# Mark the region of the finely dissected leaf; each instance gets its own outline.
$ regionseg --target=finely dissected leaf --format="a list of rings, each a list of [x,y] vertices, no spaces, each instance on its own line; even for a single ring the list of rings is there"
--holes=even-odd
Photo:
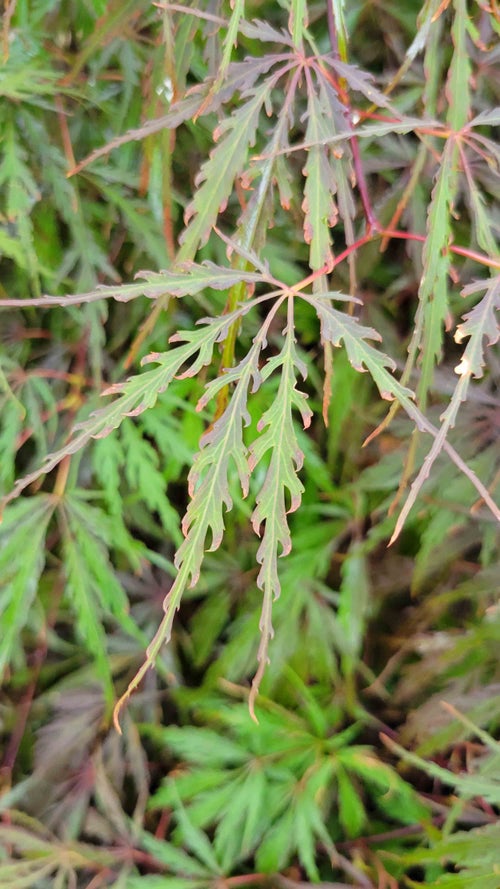
[[[485,363],[484,344],[486,339],[490,345],[494,345],[500,337],[499,323],[494,311],[500,311],[500,275],[489,280],[476,281],[468,285],[462,290],[461,295],[465,297],[482,290],[486,291],[484,297],[468,313],[463,316],[464,320],[458,325],[455,335],[456,342],[460,344],[465,337],[470,338],[461,361],[455,372],[460,374],[469,373],[477,379],[482,377]]]
[[[500,308],[500,275],[487,282],[475,282],[463,289],[462,295],[466,296],[481,290],[486,290],[485,295],[472,310],[464,316],[464,321],[457,328],[455,339],[460,343],[464,337],[470,337],[460,362],[454,370],[460,377],[447,409],[441,414],[442,424],[431,448],[425,458],[418,474],[412,484],[403,508],[399,516],[392,539],[396,539],[423,485],[430,473],[433,464],[443,449],[449,430],[454,426],[461,403],[465,401],[472,377],[479,378],[483,375],[483,368],[485,363],[484,348],[485,339],[492,345],[497,342],[500,336],[500,328],[495,314]]]
[[[225,208],[236,177],[243,171],[250,146],[254,146],[262,106],[268,99],[272,84],[266,80],[261,84],[245,93],[245,102],[219,125],[214,135],[215,139],[223,137],[213,150],[209,159],[202,167],[196,182],[197,187],[195,195],[185,214],[187,227],[181,238],[182,247],[180,253],[181,258],[193,256],[200,243],[207,239],[220,211]]]
[[[245,803],[244,821],[241,842],[242,853],[245,856],[255,849],[256,844],[264,832],[266,824],[265,812],[267,803],[266,795],[267,785],[264,769],[253,767],[248,773],[243,788]]]
[[[3,849],[15,849],[17,855],[22,855],[21,860],[0,861],[0,875],[1,885],[7,889],[17,889],[23,887],[46,885],[45,878],[52,873],[56,874],[62,869],[76,880],[76,871],[99,865],[105,869],[115,864],[113,854],[101,848],[89,846],[83,843],[74,842],[64,843],[58,840],[41,824],[33,819],[11,810],[9,818],[27,822],[28,827],[2,823],[0,827],[0,844]]]
[[[12,491],[3,498],[4,505],[19,495],[26,487],[59,464],[63,457],[77,452],[92,439],[104,437],[120,425],[124,417],[138,415],[155,404],[159,394],[165,390],[184,365],[198,352],[197,358],[184,375],[193,375],[210,362],[215,343],[224,338],[228,326],[249,308],[248,304],[235,312],[213,320],[200,329],[189,331],[179,332],[171,338],[172,342],[186,343],[165,353],[152,353],[144,358],[142,363],[159,363],[158,368],[131,377],[125,382],[112,385],[103,394],[118,394],[118,398],[109,405],[92,413],[89,418],[74,427],[73,434],[68,443],[57,451],[47,456],[41,467],[18,480]]]
[[[500,108],[495,108],[490,110],[486,110],[475,116],[471,120],[468,125],[468,129],[477,126],[489,125],[496,126],[500,125]]]
[[[5,189],[5,212],[9,221],[16,222],[22,214],[28,214],[34,204],[41,199],[40,191],[32,171],[26,163],[27,154],[21,145],[17,142],[15,124],[10,118],[6,124],[4,120],[3,141],[2,139],[3,155],[0,165],[0,186]]]
[[[243,428],[250,420],[247,408],[249,390],[255,391],[260,384],[259,357],[265,341],[265,324],[244,360],[208,385],[206,393],[200,401],[200,408],[222,388],[233,381],[235,386],[229,405],[203,437],[188,478],[191,499],[182,523],[185,539],[177,551],[174,561],[178,574],[163,604],[165,615],[159,628],[147,650],[146,660],[130,684],[115,709],[115,725],[119,728],[118,717],[121,708],[154,661],[162,647],[169,640],[173,619],[185,590],[197,582],[205,552],[207,537],[211,533],[210,552],[220,547],[224,530],[223,507],[229,510],[232,506],[228,477],[230,460],[235,463],[244,495],[248,492],[249,472],[246,447],[243,441]],[[223,317],[230,323],[236,312]]]
[[[325,142],[329,149],[329,163],[330,175],[327,181],[330,189],[334,183],[337,200],[339,214],[344,226],[344,235],[347,244],[352,244],[355,238],[353,224],[356,211],[353,190],[353,184],[355,177],[352,161],[352,153],[350,145],[347,140],[351,138],[353,133],[345,106],[341,103],[336,90],[321,68],[317,66],[315,70],[318,82],[320,105],[324,115],[323,122],[323,127],[329,135]],[[336,139],[345,143],[335,146]],[[333,133],[340,134],[332,139]]]
[[[32,602],[36,595],[39,581],[45,562],[45,537],[55,504],[50,495],[39,495],[33,498],[21,499],[7,510],[0,528],[0,623],[2,643],[0,649],[0,673],[10,661],[20,641],[20,634],[28,619]]]
[[[175,877],[171,876],[146,874],[148,875],[129,875],[124,889],[164,889],[168,881],[168,889],[209,889],[213,882],[213,878],[210,873],[205,878],[185,877]]]
[[[327,761],[319,771],[312,771],[313,778],[308,781],[305,775],[303,781],[297,783],[291,793],[286,807],[274,824],[266,833],[257,851],[257,866],[266,873],[280,870],[292,851],[296,850],[300,860],[311,880],[319,880],[319,874],[316,862],[316,847],[318,840],[324,845],[330,854],[334,851],[332,841],[325,826],[321,806],[318,801],[319,795],[315,779],[321,777],[321,771],[325,776],[331,777],[331,764]]]
[[[253,529],[259,534],[263,524],[262,540],[256,557],[261,566],[256,582],[264,595],[260,626],[262,637],[258,652],[259,668],[253,683],[250,704],[252,711],[267,658],[268,643],[273,633],[271,617],[272,603],[279,595],[281,587],[278,575],[277,557],[287,555],[291,548],[291,539],[286,514],[299,508],[303,487],[297,476],[303,462],[303,455],[298,444],[292,417],[293,407],[299,411],[305,428],[310,424],[312,413],[306,402],[306,396],[296,388],[296,368],[306,378],[306,368],[297,355],[293,326],[293,317],[290,304],[288,324],[285,330],[285,345],[280,353],[269,360],[261,373],[264,380],[281,367],[281,379],[275,400],[259,421],[258,430],[262,433],[251,446],[249,464],[251,472],[270,451],[270,460],[263,485],[256,497],[256,508],[252,516]]]
[[[347,49],[348,35],[345,10],[346,3],[345,0],[331,0],[331,9],[333,17],[338,45],[338,54],[341,59],[345,59],[347,56]]]
[[[472,175],[470,167],[467,163],[464,163],[464,170],[467,186],[472,218],[474,235],[478,245],[492,258],[492,269],[495,264],[494,256],[498,253],[494,228],[494,221],[489,214],[484,197],[478,183]],[[470,145],[476,150],[475,140],[472,137]]]
[[[314,146],[308,149],[307,159],[303,172],[305,176],[304,199],[302,206],[305,215],[304,232],[305,241],[310,245],[310,265],[313,270],[317,270],[324,266],[331,268],[333,264],[333,257],[330,247],[331,239],[330,230],[335,224],[337,217],[337,211],[333,198],[337,188],[326,149],[319,144],[328,137],[329,128],[327,122],[329,118],[329,109],[325,107],[322,94],[316,96],[309,76],[306,141]]]
[[[237,44],[237,39],[241,21],[244,17],[245,5],[244,0],[234,0],[231,4],[231,12],[225,37],[223,41],[223,53],[215,86],[214,92],[217,92],[217,87],[223,82],[225,74],[229,65],[234,48]]]
[[[344,767],[351,773],[364,781],[378,807],[397,820],[407,824],[416,823],[421,823],[427,820],[429,814],[426,806],[422,803],[413,787],[399,776],[397,772],[385,764],[369,749],[347,747],[339,751],[338,755]]]
[[[85,159],[81,161],[70,171],[70,176],[80,172],[85,166],[106,155],[116,148],[132,141],[142,140],[160,131],[167,129],[174,129],[185,121],[193,118],[199,110],[204,100],[204,94],[200,91],[199,87],[195,87],[183,100],[178,102],[168,114],[147,121],[139,127],[132,128],[123,134],[114,138],[103,146],[91,152]]]
[[[286,811],[281,819],[270,829],[260,845],[256,855],[256,863],[258,870],[267,873],[275,873],[281,870],[289,858],[293,842],[293,830],[294,812],[290,806]]]
[[[97,673],[99,680],[102,684],[108,706],[113,700],[113,688],[109,661],[107,656],[106,635],[96,608],[94,599],[87,583],[87,575],[86,566],[78,547],[79,541],[69,533],[64,540],[63,552],[67,575],[67,592],[75,613],[79,635],[84,643],[88,652],[94,659]]]
[[[419,430],[428,432],[435,439],[441,434],[428,420],[413,401],[413,393],[394,378],[388,369],[395,367],[392,359],[377,350],[366,341],[366,339],[378,339],[379,335],[370,328],[363,327],[353,318],[333,308],[330,303],[332,298],[339,298],[337,294],[332,293],[313,296],[302,294],[302,298],[314,306],[320,320],[322,339],[332,342],[337,347],[343,341],[351,364],[358,370],[368,369],[383,398],[396,398],[410,418],[414,421]],[[486,487],[447,441],[443,440],[442,447],[449,455],[457,466],[469,479],[484,500],[495,517],[500,520],[500,510],[495,503]],[[402,524],[398,523],[398,531],[392,535],[392,543],[401,529]]]
[[[263,42],[268,42],[293,48],[293,42],[289,32],[283,28],[279,29],[272,26],[269,22],[258,19],[253,19],[252,21],[242,20],[240,24],[240,31],[248,37]],[[263,62],[267,62],[267,66],[265,70],[278,59],[282,59],[290,56],[281,55],[277,56],[267,55],[260,58],[253,58],[246,61],[248,68],[252,69],[255,65],[262,66]],[[236,64],[240,66],[246,62],[233,64],[236,71]]]
[[[467,35],[467,24],[468,12],[465,0],[454,0],[454,8],[455,12],[451,32],[454,48],[453,54],[448,74],[446,89],[446,94],[448,102],[448,109],[447,120],[450,126],[456,131],[460,130],[467,122],[470,108],[470,96],[469,83],[471,72],[470,57],[466,43]]]
[[[433,889],[441,887],[444,889],[498,889],[499,881],[498,866],[495,864],[485,867],[480,866],[464,870],[464,872],[455,874],[447,873],[437,877],[432,883],[427,883],[408,881],[408,885],[414,889]]]
[[[224,505],[227,511],[233,506],[229,488],[229,460],[235,461],[244,497],[248,491],[249,471],[246,446],[243,441],[243,429],[250,421],[247,405],[249,391],[256,391],[261,381],[258,363],[263,341],[259,337],[242,362],[208,385],[206,393],[200,401],[200,408],[223,386],[234,381],[235,387],[229,404],[223,414],[202,437],[200,453],[196,456],[188,478],[191,499],[182,526],[186,538],[176,554],[175,563],[178,568],[188,565],[192,586],[197,581],[208,531],[212,533],[210,551],[217,549],[222,540],[224,526],[222,511]]]
[[[403,117],[401,121],[392,123],[378,122],[374,124],[358,126],[351,130],[347,124],[338,132],[330,132],[327,139],[320,142],[321,145],[335,146],[347,141],[354,135],[358,138],[370,140],[376,137],[397,133],[405,134],[417,130],[430,128],[438,130],[443,130],[443,125],[438,121],[431,118],[426,119],[407,117]],[[305,141],[294,145],[289,151],[296,151],[310,148],[311,144]],[[330,85],[333,95],[337,96],[336,91]]]
[[[442,0],[425,0],[418,15],[417,22],[418,29],[415,37],[411,44],[406,51],[406,56],[411,62],[421,52],[424,50],[427,45],[430,31],[435,19],[435,15],[439,8],[442,4]]]
[[[2,121],[3,127],[3,138],[2,143],[3,155],[0,165],[0,186],[5,194],[4,211],[8,221],[13,228],[23,250],[24,264],[28,272],[32,291],[38,296],[40,292],[40,270],[34,246],[31,212],[33,207],[41,198],[40,191],[27,162],[27,153],[16,137],[16,126],[14,117],[9,114],[7,120]]]
[[[226,873],[236,861],[247,856],[255,849],[255,844],[263,834],[266,826],[265,807],[266,780],[261,769],[257,767],[250,770],[246,776],[242,775],[237,778],[232,787],[232,791],[217,816],[219,822],[215,834],[214,847],[223,869]]]
[[[325,60],[347,84],[349,88],[355,91],[360,92],[372,103],[380,107],[392,108],[391,103],[388,97],[375,86],[373,75],[367,72],[362,70],[357,66],[343,62],[338,59],[333,59],[326,57]]]
[[[222,290],[228,289],[236,283],[243,281],[252,284],[263,281],[263,277],[261,273],[242,271],[222,266],[207,261],[201,264],[180,263],[175,271],[149,272],[138,272],[136,276],[144,279],[144,283],[114,286],[100,286],[94,290],[84,294],[57,296],[44,296],[32,299],[0,299],[0,307],[52,306],[57,305],[65,306],[76,305],[112,298],[120,302],[126,302],[143,295],[151,299],[155,299],[166,294],[177,297],[196,294],[207,288]]]
[[[132,491],[137,493],[152,512],[157,512],[164,528],[174,542],[178,545],[183,541],[179,528],[179,518],[177,510],[171,505],[166,493],[166,482],[158,467],[159,459],[157,452],[148,441],[143,438],[140,431],[130,420],[126,420],[121,426],[121,438],[126,454],[124,463],[125,467],[125,476]]]
[[[61,505],[64,517],[64,532],[72,535],[81,555],[85,560],[85,577],[88,593],[94,596],[94,610],[114,617],[124,631],[143,642],[144,638],[129,616],[129,601],[111,565],[108,549],[121,543],[121,538],[116,534],[114,517],[109,517],[101,509],[90,505],[77,491],[66,495]]]
[[[366,342],[367,339],[380,340],[380,335],[374,329],[363,326],[354,318],[333,308],[331,304],[332,299],[343,298],[340,294],[328,293],[314,296],[303,295],[304,299],[314,307],[320,320],[322,340],[330,342],[338,348],[342,341],[345,346],[350,362],[357,371],[364,372],[367,368],[372,375],[383,397],[392,398],[394,394],[391,386],[387,388],[387,378],[391,378],[385,368],[395,369],[395,365],[392,359],[377,350]],[[408,397],[412,397],[412,391],[405,389],[405,393]]]
[[[288,25],[289,30],[292,37],[293,44],[298,50],[302,51],[305,32],[308,26],[308,12],[306,0],[291,0],[290,13]]]
[[[451,238],[450,214],[454,198],[456,183],[456,174],[453,168],[455,161],[455,146],[452,139],[448,139],[443,152],[434,187],[428,214],[427,233],[422,259],[424,268],[419,290],[419,305],[416,328],[422,352],[422,368],[419,390],[420,401],[425,405],[426,395],[432,383],[435,362],[441,359],[443,329],[448,309],[448,291],[447,278],[449,266],[449,259],[446,251]]]
[[[218,767],[242,764],[248,759],[248,753],[244,747],[233,740],[207,728],[191,727],[176,727],[172,726],[161,730],[161,734],[158,740],[165,744],[184,760],[207,767]]]
[[[24,408],[20,405],[15,396],[10,397],[10,389],[8,389],[5,396],[0,398],[0,452],[2,456],[0,463],[0,492],[2,493],[13,486],[16,473],[15,464],[15,459],[17,451],[17,441],[22,429]]]
[[[477,796],[483,797],[485,801],[495,805],[499,805],[500,795],[500,782],[491,775],[471,774],[465,773],[457,774],[431,761],[427,761],[408,751],[384,735],[383,740],[386,745],[406,762],[448,785],[454,787],[459,795],[464,799],[471,799]]]
[[[464,869],[459,873],[445,873],[431,885],[447,887],[451,889],[497,889],[499,877],[498,862],[498,849],[499,833],[498,824],[496,823],[466,831],[460,831],[451,836],[446,836],[434,842],[429,849],[420,849],[404,853],[401,860],[408,865],[415,863],[447,862]],[[431,884],[419,884],[428,888]]]
[[[320,794],[317,779],[319,772],[312,780],[308,781],[303,789],[301,788],[294,801],[294,839],[299,858],[311,880],[319,881],[319,873],[316,861],[316,847],[319,840],[330,856],[335,854],[333,843],[324,822],[324,817],[320,801]],[[322,771],[327,781],[331,773],[331,763],[325,762]]]

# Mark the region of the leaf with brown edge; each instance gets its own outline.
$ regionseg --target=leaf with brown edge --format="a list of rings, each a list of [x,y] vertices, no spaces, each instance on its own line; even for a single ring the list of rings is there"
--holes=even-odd
[[[330,229],[334,226],[338,216],[338,212],[333,199],[337,186],[326,148],[318,144],[308,149],[306,164],[303,171],[305,177],[304,196],[302,207],[305,215],[304,222],[304,236],[306,243],[310,245],[310,266],[315,271],[325,266],[331,269],[333,265],[333,256],[330,245],[331,241]],[[326,121],[329,111],[322,101],[322,97],[315,94],[312,82],[312,78],[308,77],[308,96],[306,142],[319,143],[328,137],[329,128]]]
[[[191,358],[197,356],[185,375],[195,374],[211,360],[214,345],[223,337],[233,319],[249,309],[247,305],[239,311],[213,320],[199,329],[179,332],[171,339],[185,344],[164,353],[155,353],[145,357],[143,364],[154,362],[159,363],[157,368],[129,377],[125,382],[115,383],[101,394],[105,395],[118,395],[118,397],[105,407],[92,412],[88,418],[74,426],[68,442],[57,450],[47,455],[38,468],[17,480],[12,490],[1,499],[2,508],[31,484],[56,467],[64,457],[77,453],[92,439],[105,437],[120,425],[124,417],[137,415],[154,406],[159,394],[163,392]]]
[[[262,106],[268,99],[272,84],[267,81],[252,89],[248,98],[231,116],[223,120],[214,134],[215,141],[222,136],[221,140],[212,151],[210,157],[202,166],[196,180],[196,192],[185,213],[186,228],[180,239],[182,256],[193,256],[201,243],[206,241],[219,213],[225,208],[236,178],[243,171],[250,147],[254,145]]]
[[[249,699],[250,712],[255,720],[254,706],[266,664],[269,642],[273,635],[272,618],[272,602],[279,597],[281,589],[278,573],[277,558],[289,554],[292,544],[286,515],[299,507],[304,488],[298,477],[304,457],[299,447],[293,423],[293,407],[299,411],[305,428],[309,426],[313,414],[307,403],[307,396],[296,388],[296,369],[306,378],[306,367],[297,355],[293,325],[292,306],[290,302],[288,324],[285,332],[285,343],[281,352],[269,360],[262,371],[262,378],[266,379],[281,367],[281,377],[276,397],[269,409],[263,414],[258,424],[258,430],[262,434],[251,444],[249,463],[251,472],[270,453],[269,463],[262,487],[256,497],[256,507],[252,515],[252,524],[256,533],[263,536],[256,557],[261,566],[256,583],[263,592],[263,601],[260,624],[261,638],[257,656],[259,665],[253,681]]]

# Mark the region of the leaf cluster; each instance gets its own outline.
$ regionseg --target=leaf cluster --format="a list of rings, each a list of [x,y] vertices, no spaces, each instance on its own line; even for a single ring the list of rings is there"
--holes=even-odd
[[[247,882],[293,889],[307,880],[335,885],[495,885],[496,806],[494,733],[498,724],[498,363],[500,264],[497,245],[498,145],[497,12],[481,3],[346,4],[334,0],[326,11],[300,0],[279,4],[71,3],[25,1],[7,5],[2,22],[0,205],[0,495],[1,734],[6,743],[2,774],[0,886],[200,887]],[[456,775],[455,763],[475,736],[480,762],[465,760],[471,774]],[[397,757],[424,771],[424,779],[397,770]],[[393,734],[404,746],[383,747],[378,732]],[[442,789],[455,787],[459,804]]]

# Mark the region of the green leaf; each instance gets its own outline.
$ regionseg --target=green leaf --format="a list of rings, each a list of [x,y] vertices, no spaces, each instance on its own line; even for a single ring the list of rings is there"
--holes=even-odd
[[[339,820],[349,837],[356,837],[360,835],[367,820],[367,816],[361,800],[354,786],[347,773],[343,768],[339,766],[336,771],[336,777],[338,788]]]
[[[69,294],[62,296],[42,296],[31,299],[0,299],[0,307],[19,307],[36,306],[46,307],[59,305],[64,307],[99,301],[112,298],[119,302],[128,302],[142,295],[154,300],[166,294],[176,297],[195,295],[208,288],[219,290],[225,290],[240,282],[252,284],[262,282],[263,276],[261,272],[241,271],[223,266],[219,266],[208,260],[201,264],[191,262],[177,263],[175,271],[164,271],[157,273],[146,271],[138,272],[136,276],[144,280],[136,284],[106,286],[102,285],[87,293]]]
[[[316,96],[310,78],[308,78],[307,126],[305,140],[312,145],[307,154],[307,159],[303,172],[306,178],[304,189],[304,200],[302,206],[305,215],[304,226],[304,239],[310,246],[310,266],[314,271],[326,266],[329,271],[333,265],[333,256],[330,246],[331,240],[330,229],[335,225],[338,213],[333,198],[337,190],[337,182],[325,147],[318,144],[327,140],[330,129],[330,110],[325,102],[323,92]]]
[[[454,15],[451,33],[454,50],[448,74],[448,78],[446,86],[446,95],[448,102],[447,120],[451,128],[456,131],[462,129],[467,122],[470,115],[470,92],[469,85],[471,74],[470,56],[467,44],[467,26],[468,12],[465,0],[453,0],[454,10]]]
[[[354,545],[348,553],[341,570],[342,578],[338,611],[337,615],[338,625],[338,648],[342,655],[343,670],[348,675],[352,674],[360,655],[365,633],[370,604],[370,586],[366,561],[366,557],[359,546]]]
[[[288,25],[290,33],[292,37],[293,44],[299,51],[303,51],[303,42],[308,23],[308,12],[306,0],[291,0],[290,9],[290,13]]]
[[[250,704],[252,710],[267,659],[268,642],[273,634],[271,615],[273,601],[279,596],[281,588],[278,575],[277,562],[278,557],[287,555],[291,549],[291,538],[286,514],[296,510],[300,504],[303,487],[298,478],[298,474],[303,462],[303,454],[299,448],[293,422],[292,413],[294,407],[299,410],[305,428],[309,425],[312,414],[307,404],[306,396],[296,388],[296,367],[305,378],[306,370],[297,353],[291,315],[285,333],[285,343],[282,352],[268,360],[261,377],[266,380],[277,368],[281,368],[281,377],[275,401],[259,420],[258,431],[262,433],[250,447],[249,471],[254,470],[270,450],[270,459],[262,487],[256,496],[256,507],[252,516],[252,522],[255,532],[260,535],[263,524],[262,540],[257,553],[257,560],[261,566],[257,580],[257,584],[264,594],[260,626],[262,637],[258,653],[259,669],[253,682]]]
[[[256,866],[258,870],[267,873],[277,873],[284,867],[289,858],[293,841],[294,811],[290,806],[273,827],[268,831],[256,853]]]
[[[421,849],[405,852],[404,857],[405,862],[410,863],[440,861],[450,861],[461,867],[470,867],[489,866],[498,864],[498,843],[500,839],[500,828],[497,822],[466,831],[459,831],[450,836],[445,836],[433,843],[429,849]]]
[[[143,360],[142,364],[156,362],[160,367],[131,377],[126,382],[113,384],[102,395],[119,395],[106,407],[93,412],[88,419],[76,425],[68,443],[55,452],[46,456],[42,466],[17,481],[12,491],[2,499],[4,505],[18,496],[21,491],[59,464],[63,457],[76,453],[92,439],[104,437],[120,425],[125,417],[138,415],[155,404],[159,394],[165,390],[186,363],[198,353],[197,358],[183,375],[192,376],[211,361],[214,345],[224,337],[228,326],[249,307],[245,307],[233,313],[211,320],[200,329],[178,332],[171,338],[171,342],[183,342],[185,344],[164,353],[152,353]]]
[[[161,741],[173,750],[179,757],[195,764],[210,768],[246,763],[248,754],[244,747],[220,733],[204,728],[176,727],[172,726],[161,730]]]
[[[222,136],[221,140],[213,150],[208,161],[203,164],[197,179],[197,187],[192,201],[187,208],[185,216],[186,228],[180,240],[182,245],[179,256],[182,260],[193,257],[200,243],[206,241],[220,211],[225,208],[236,177],[243,171],[249,149],[254,144],[262,106],[269,96],[271,85],[266,79],[264,83],[248,91],[245,97],[246,101],[237,108],[230,117],[225,118],[214,132],[215,142]]]
[[[177,511],[171,504],[166,494],[166,482],[158,467],[159,459],[156,450],[143,438],[139,429],[129,420],[125,420],[121,427],[121,440],[123,444],[125,453],[125,476],[130,487],[146,504],[150,510],[158,512],[164,529],[175,544],[180,545],[182,538],[179,528],[179,517]]]
[[[444,887],[444,889],[498,889],[499,881],[498,867],[495,865],[488,867],[480,867],[466,871],[462,874],[446,874],[439,877],[431,883],[414,882],[410,880],[409,885],[417,889],[434,889],[434,887]]]
[[[450,429],[454,427],[461,403],[466,400],[470,382],[472,377],[480,378],[483,374],[483,368],[485,364],[484,345],[486,339],[491,345],[496,343],[500,336],[500,329],[494,312],[500,308],[500,275],[488,282],[474,282],[462,290],[462,295],[467,296],[485,288],[486,294],[474,308],[464,316],[464,322],[458,326],[454,338],[459,343],[465,337],[469,337],[469,341],[464,351],[461,361],[455,368],[455,373],[459,374],[459,380],[448,406],[441,416],[442,424],[429,452],[424,459],[420,470],[412,484],[403,508],[398,518],[398,528],[405,521],[424,483],[429,476],[432,466],[443,449]]]
[[[428,212],[426,240],[424,244],[422,257],[423,271],[419,291],[419,305],[414,336],[419,338],[422,355],[422,369],[418,392],[420,401],[425,408],[427,392],[432,385],[435,362],[441,360],[443,331],[448,309],[448,289],[447,278],[449,266],[449,257],[447,249],[452,237],[450,215],[456,188],[456,174],[454,167],[456,160],[456,146],[451,137],[446,143],[440,162]]]
[[[213,848],[205,833],[195,826],[190,819],[179,798],[178,797],[175,809],[176,819],[186,845],[208,869],[214,875],[221,875],[221,869]]]
[[[198,862],[194,857],[189,855],[182,849],[175,846],[171,843],[158,839],[148,832],[144,831],[141,837],[141,844],[143,848],[169,869],[173,873],[192,878],[205,878],[210,876],[211,872],[207,871],[206,867]]]
[[[125,889],[205,889],[212,885],[213,878],[211,876],[204,879],[192,878],[173,877],[169,874],[164,876],[163,875],[128,875]]]
[[[456,774],[442,767],[431,761],[425,761],[418,756],[406,750],[385,736],[384,743],[406,762],[448,785],[455,787],[460,796],[465,799],[471,799],[477,796],[482,797],[493,805],[498,805],[500,800],[500,782],[489,776],[483,776],[479,774]]]
[[[39,580],[45,564],[45,537],[55,504],[50,496],[41,494],[34,497],[22,499],[7,510],[0,526],[0,622],[2,643],[0,651],[0,673],[18,652],[20,641],[20,634],[29,619],[31,605],[37,593]]]
[[[420,823],[428,820],[428,810],[420,801],[413,787],[401,778],[396,771],[379,760],[371,751],[353,748],[346,748],[338,752],[339,758],[345,769],[362,778],[380,809],[394,819],[405,824]]]
[[[112,703],[114,695],[110,663],[107,654],[106,636],[98,609],[96,608],[94,580],[89,574],[84,555],[80,548],[80,542],[88,543],[84,532],[79,532],[78,525],[75,530],[67,527],[63,537],[63,552],[67,582],[66,587],[66,593],[71,603],[75,613],[77,624],[77,630],[89,653],[95,661],[96,672],[103,687],[104,693],[108,706]],[[86,544],[85,549],[90,549]]]

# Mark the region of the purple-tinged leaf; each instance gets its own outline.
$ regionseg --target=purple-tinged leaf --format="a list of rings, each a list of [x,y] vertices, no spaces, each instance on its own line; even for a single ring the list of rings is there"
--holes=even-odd
[[[193,88],[186,97],[177,103],[166,115],[147,121],[139,127],[131,129],[120,136],[115,137],[105,145],[95,150],[80,162],[70,171],[70,175],[76,174],[95,160],[108,154],[116,148],[133,141],[140,141],[165,129],[174,129],[184,122],[195,117],[205,99],[206,89],[205,84]]]
[[[487,111],[484,111],[472,118],[468,125],[468,129],[478,126],[500,126],[500,108],[497,107]]]
[[[325,57],[325,61],[333,68],[339,77],[344,79],[350,89],[363,94],[371,103],[381,107],[389,108],[399,115],[392,105],[388,97],[381,92],[376,86],[372,75],[355,65],[349,64],[330,57]]]
[[[241,32],[251,39],[259,40],[263,42],[277,43],[279,45],[284,45],[293,48],[293,43],[289,33],[284,29],[277,29],[273,27],[267,22],[262,20],[255,19],[250,22],[246,21],[242,21],[240,27]]]

